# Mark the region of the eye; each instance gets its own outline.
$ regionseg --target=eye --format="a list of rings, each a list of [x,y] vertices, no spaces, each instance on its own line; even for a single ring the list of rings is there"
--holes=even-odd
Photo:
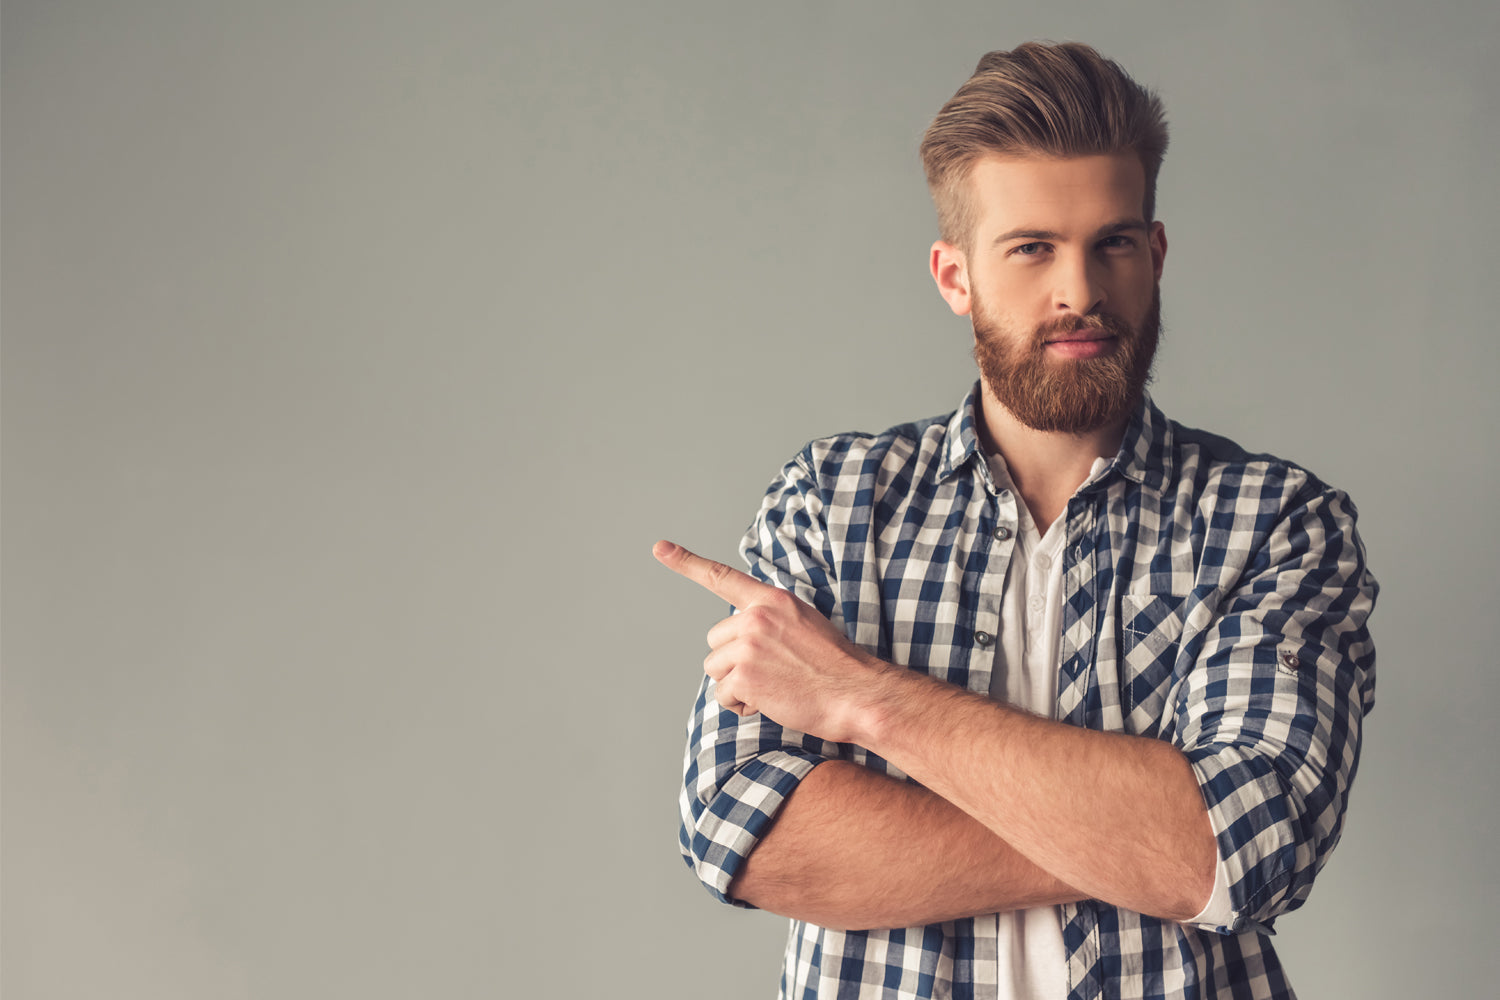
[[[1116,234],[1104,238],[1099,244],[1100,248],[1106,250],[1133,250],[1136,246],[1136,242],[1130,235]]]
[[[1039,242],[1033,242],[1020,245],[1012,249],[1011,253],[1026,256],[1035,256],[1045,252],[1048,247],[1047,243]]]

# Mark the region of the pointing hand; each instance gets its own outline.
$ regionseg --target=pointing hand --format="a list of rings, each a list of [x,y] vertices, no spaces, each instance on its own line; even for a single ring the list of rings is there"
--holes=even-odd
[[[734,605],[740,612],[714,625],[707,636],[711,651],[704,661],[704,672],[715,681],[715,695],[720,705],[742,716],[762,712],[783,726],[836,742],[859,742],[857,718],[879,678],[892,668],[859,648],[816,609],[786,591],[762,583],[727,565],[703,558],[671,542],[657,542],[652,553],[663,565]]]

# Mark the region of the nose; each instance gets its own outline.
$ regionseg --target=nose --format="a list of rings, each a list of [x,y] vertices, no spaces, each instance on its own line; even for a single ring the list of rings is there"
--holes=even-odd
[[[1102,275],[1095,263],[1086,255],[1061,255],[1054,266],[1054,307],[1056,311],[1088,315],[1103,305],[1105,298],[1105,288]]]

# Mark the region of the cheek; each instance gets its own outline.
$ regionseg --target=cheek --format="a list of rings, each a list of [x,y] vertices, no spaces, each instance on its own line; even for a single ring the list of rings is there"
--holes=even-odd
[[[1047,283],[1045,279],[1045,268],[1033,266],[1000,269],[991,279],[990,284],[998,295],[1004,295],[1008,300],[1027,301],[1043,294]]]
[[[1044,317],[1051,301],[1044,282],[1036,275],[1009,274],[991,277],[979,287],[980,298],[989,314],[1009,324],[1031,325]]]
[[[1148,261],[1142,266],[1129,268],[1118,275],[1108,298],[1115,304],[1113,311],[1127,316],[1134,321],[1143,317],[1151,301],[1155,284],[1154,274]]]

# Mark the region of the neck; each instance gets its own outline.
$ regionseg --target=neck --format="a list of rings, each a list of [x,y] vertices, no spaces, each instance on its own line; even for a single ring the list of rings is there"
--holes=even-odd
[[[1039,531],[1043,533],[1063,513],[1070,498],[1087,479],[1096,458],[1114,458],[1123,438],[1125,420],[1082,433],[1040,431],[1023,424],[1009,413],[984,383],[982,390],[982,415],[978,422],[984,447],[1001,455],[1019,492]]]

